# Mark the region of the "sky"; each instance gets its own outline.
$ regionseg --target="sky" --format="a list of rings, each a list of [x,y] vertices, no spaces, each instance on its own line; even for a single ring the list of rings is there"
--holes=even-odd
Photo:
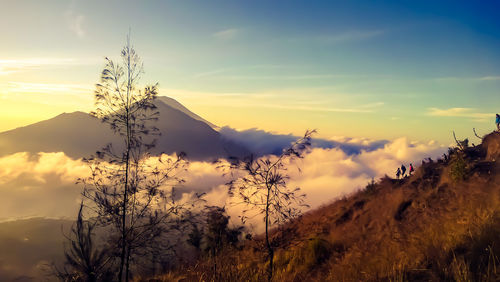
[[[393,139],[402,137],[425,142],[433,140],[446,145],[453,143],[452,129],[459,138],[471,137],[473,127],[482,135],[494,129],[494,114],[500,111],[500,20],[497,14],[500,4],[495,1],[402,1],[296,1],[290,0],[216,1],[82,1],[47,0],[15,1],[0,0],[0,132],[53,117],[63,112],[93,110],[93,90],[104,64],[104,57],[117,58],[130,28],[132,43],[144,61],[143,84],[160,83],[160,94],[172,97],[194,112],[215,124],[240,129],[256,128],[276,133],[301,135],[306,129],[317,129],[321,138],[356,137],[376,139]]]

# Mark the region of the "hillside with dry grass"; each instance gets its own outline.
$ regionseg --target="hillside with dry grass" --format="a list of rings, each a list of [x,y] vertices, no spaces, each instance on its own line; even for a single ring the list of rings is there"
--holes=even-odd
[[[482,144],[471,147],[462,142],[462,146],[451,150],[440,160],[424,160],[412,176],[401,179],[383,178],[366,186],[363,190],[306,214],[273,232],[275,247],[275,262],[274,281],[500,281],[500,172],[500,133],[494,132],[484,137]],[[215,256],[201,256],[199,260],[188,264],[179,269],[150,280],[159,281],[266,281],[266,262],[262,238],[258,237],[243,242],[237,246],[228,247]]]

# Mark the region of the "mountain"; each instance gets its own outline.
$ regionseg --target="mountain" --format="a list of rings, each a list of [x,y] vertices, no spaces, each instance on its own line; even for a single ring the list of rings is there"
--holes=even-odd
[[[220,128],[219,127],[208,121],[204,119],[196,114],[192,112],[184,106],[174,99],[166,96],[162,96],[157,98],[160,101],[171,107],[180,111],[184,113],[194,119],[203,122],[207,124],[211,127],[216,130]]]
[[[25,151],[32,153],[45,152],[64,152],[69,156],[75,158],[88,157],[109,143],[113,143],[115,148],[122,146],[122,142],[112,131],[108,125],[86,113],[80,112],[60,114],[54,118],[16,129],[0,133],[0,156]],[[155,103],[160,113],[159,119],[156,125],[162,134],[157,141],[157,145],[151,153],[156,154],[163,153],[185,152],[189,160],[211,160],[233,156],[241,157],[249,153],[246,148],[224,138],[215,130],[216,126],[198,116],[173,99],[166,97],[159,97]]]
[[[271,232],[272,243],[275,247],[274,258],[275,271],[273,281],[500,281],[500,132],[494,132],[482,138],[482,145],[450,149],[443,159],[423,161],[413,175],[400,179],[393,179],[387,176],[368,184],[365,188],[351,195],[309,212]],[[253,239],[244,241],[236,248],[229,248],[220,254],[217,261],[217,273],[213,273],[213,259],[203,258],[178,272],[173,271],[165,275],[165,279],[181,278],[185,281],[195,281],[217,275],[220,281],[266,281],[266,269],[264,240],[261,234]]]

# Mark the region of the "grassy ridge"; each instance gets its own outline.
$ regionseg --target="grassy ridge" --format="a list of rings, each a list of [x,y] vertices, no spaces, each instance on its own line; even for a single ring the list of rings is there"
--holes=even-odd
[[[275,281],[499,281],[500,275],[500,164],[497,160],[500,156],[500,134],[493,133],[483,138],[483,144],[478,146],[451,150],[448,157],[442,160],[424,162],[412,176],[401,180],[385,177],[374,183],[370,183],[364,190],[306,214],[300,218],[274,231],[273,236],[277,240]],[[261,238],[246,241],[240,248],[230,248],[217,258],[218,273],[214,274],[211,268],[213,258],[201,258],[198,262],[157,278],[157,281],[211,281],[215,279],[221,281],[266,281],[266,275]]]

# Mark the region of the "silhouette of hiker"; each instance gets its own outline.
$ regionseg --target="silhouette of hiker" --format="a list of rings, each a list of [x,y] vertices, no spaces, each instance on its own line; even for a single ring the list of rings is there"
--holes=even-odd
[[[444,153],[443,156],[445,162],[449,161],[448,160],[448,155],[447,157],[446,153]]]
[[[409,176],[413,175],[412,174],[413,171],[414,173],[414,168],[412,164],[410,162],[409,171]]]
[[[496,121],[497,130],[500,131],[500,115],[498,114],[496,114],[496,119],[495,123]]]
[[[401,172],[400,168],[398,167],[396,174],[398,180],[400,178]]]
[[[403,179],[405,176],[406,172],[406,168],[402,163],[401,169],[402,173],[401,172]]]

